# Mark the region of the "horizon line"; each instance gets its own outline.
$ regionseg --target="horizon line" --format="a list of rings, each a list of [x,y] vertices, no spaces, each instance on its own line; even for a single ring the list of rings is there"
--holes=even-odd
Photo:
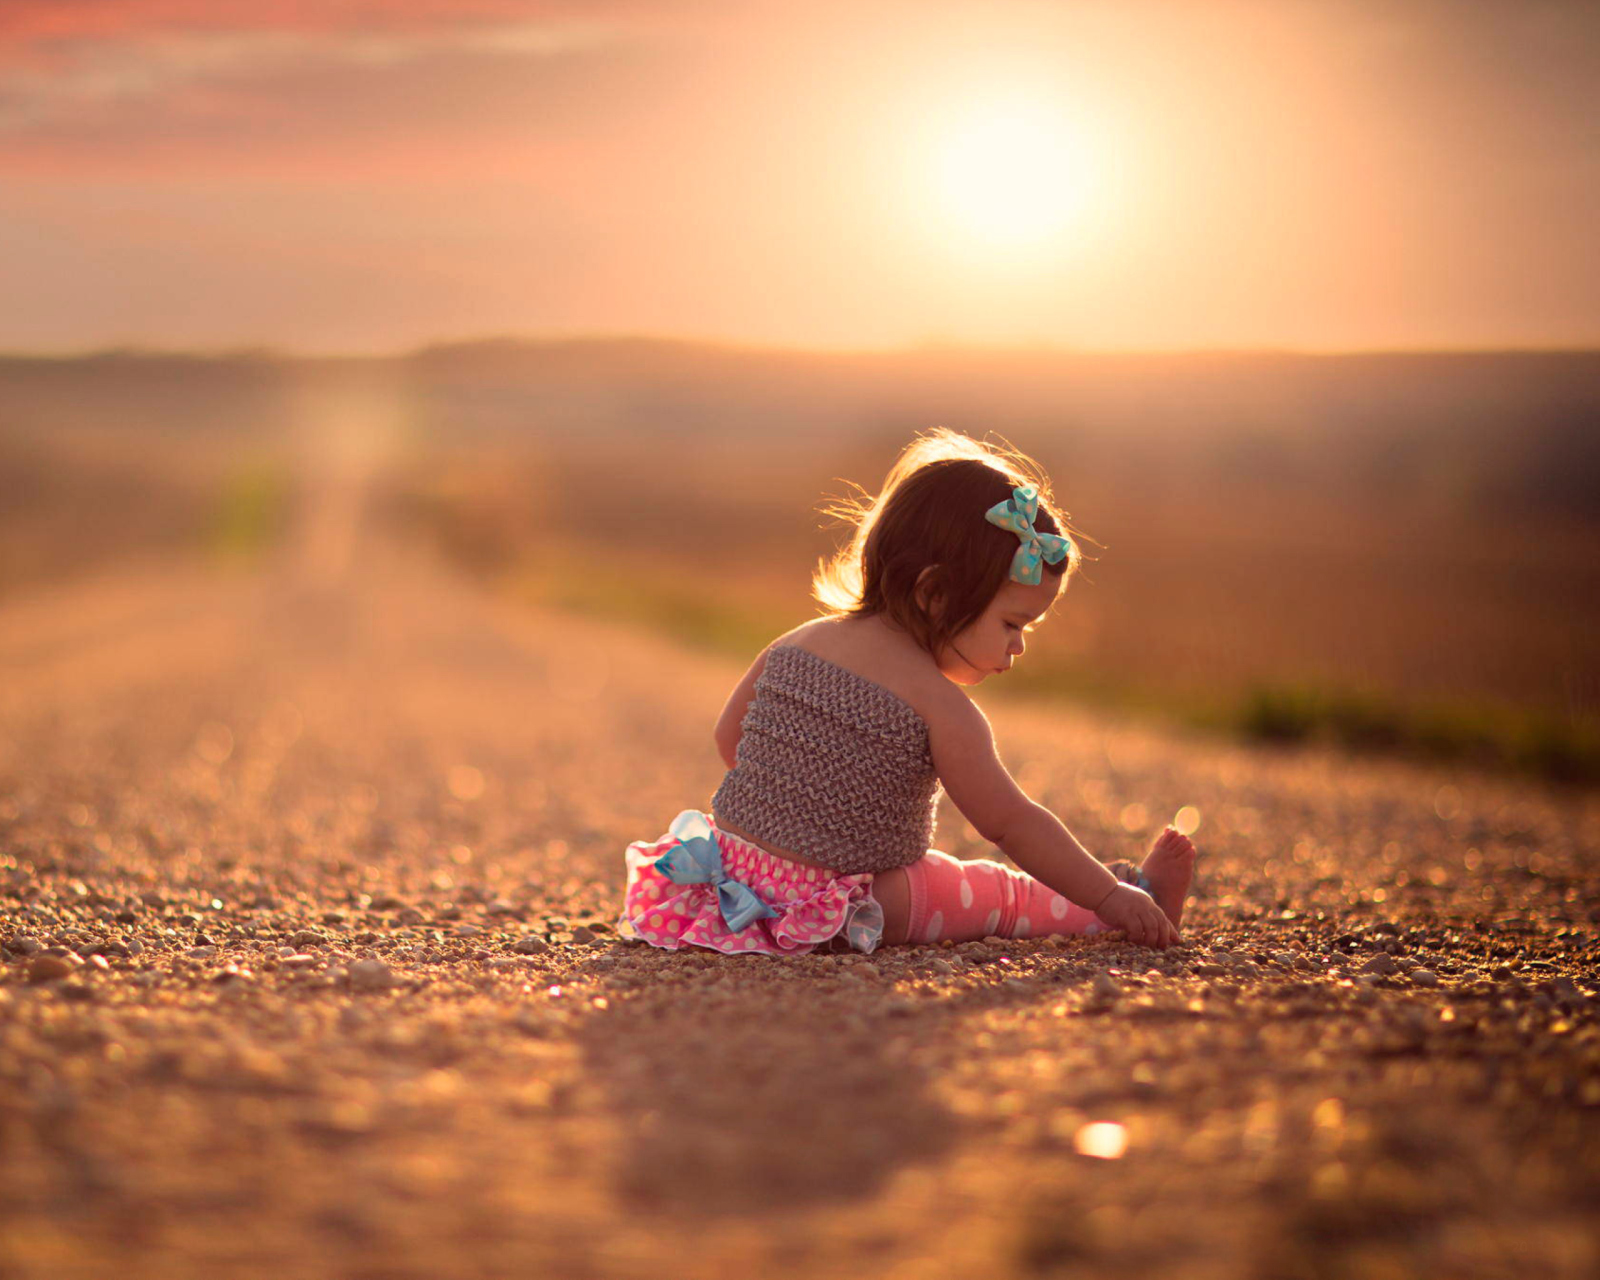
[[[1322,347],[1273,345],[1109,346],[1074,345],[1035,340],[1003,342],[937,338],[918,339],[890,345],[838,346],[740,340],[732,338],[622,331],[511,333],[436,338],[384,348],[309,349],[265,343],[199,346],[131,342],[69,348],[0,348],[0,360],[71,361],[116,358],[183,358],[225,360],[278,360],[287,362],[400,360],[468,348],[630,345],[693,348],[749,354],[786,354],[825,357],[898,356],[938,352],[1001,355],[1032,355],[1070,357],[1286,356],[1307,358],[1394,355],[1586,354],[1600,351],[1600,340],[1558,344],[1503,344]]]

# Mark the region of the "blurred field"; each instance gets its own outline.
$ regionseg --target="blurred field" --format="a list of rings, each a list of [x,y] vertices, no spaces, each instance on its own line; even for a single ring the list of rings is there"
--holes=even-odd
[[[120,354],[69,361],[0,362],[0,592],[147,547],[185,545],[236,557],[288,527],[287,468],[308,455],[331,484],[354,472],[374,475],[379,508],[446,547],[458,562],[523,596],[649,626],[738,657],[809,614],[808,572],[838,534],[819,525],[817,503],[849,480],[874,486],[915,429],[936,425],[1003,433],[1044,462],[1094,557],[1005,691],[1063,696],[1262,737],[1410,750],[1582,781],[1600,778],[1600,670],[1591,640],[1600,618],[1600,356],[1588,353],[1303,357],[1278,354],[1096,357],[952,350],[873,355],[764,352],[639,341],[482,344],[432,349],[394,360],[286,360],[263,354],[211,359]]]

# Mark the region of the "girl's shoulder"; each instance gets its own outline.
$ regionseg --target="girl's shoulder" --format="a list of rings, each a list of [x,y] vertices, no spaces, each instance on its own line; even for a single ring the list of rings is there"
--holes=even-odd
[[[764,652],[763,659],[782,646],[800,649],[885,689],[914,710],[930,726],[950,715],[953,698],[970,707],[967,696],[940,673],[931,656],[913,641],[875,618],[828,617],[811,620],[778,637]]]

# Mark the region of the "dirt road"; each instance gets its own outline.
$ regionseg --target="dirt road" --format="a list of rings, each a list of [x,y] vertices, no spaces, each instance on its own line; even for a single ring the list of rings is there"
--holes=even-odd
[[[1512,781],[1311,754],[1286,757],[993,702],[1007,762],[1103,857],[1131,854],[1183,804],[1198,808],[1202,871],[1181,951],[1158,954],[1102,940],[1045,940],[788,960],[663,955],[611,934],[623,845],[707,799],[720,774],[709,730],[737,669],[639,637],[489,599],[414,548],[326,519],[318,543],[248,570],[158,565],[0,605],[0,1271],[7,1277],[813,1276],[1590,1277],[1600,1263],[1600,802]],[[984,852],[954,814],[945,815],[942,847]]]

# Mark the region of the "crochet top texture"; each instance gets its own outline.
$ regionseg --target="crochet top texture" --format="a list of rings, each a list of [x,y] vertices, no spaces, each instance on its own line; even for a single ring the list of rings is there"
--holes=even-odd
[[[912,863],[926,853],[933,839],[938,782],[931,757],[927,725],[911,706],[884,687],[797,646],[785,645],[771,649],[742,724],[735,767],[727,772],[711,803],[716,818],[760,840],[849,874],[884,871]]]

